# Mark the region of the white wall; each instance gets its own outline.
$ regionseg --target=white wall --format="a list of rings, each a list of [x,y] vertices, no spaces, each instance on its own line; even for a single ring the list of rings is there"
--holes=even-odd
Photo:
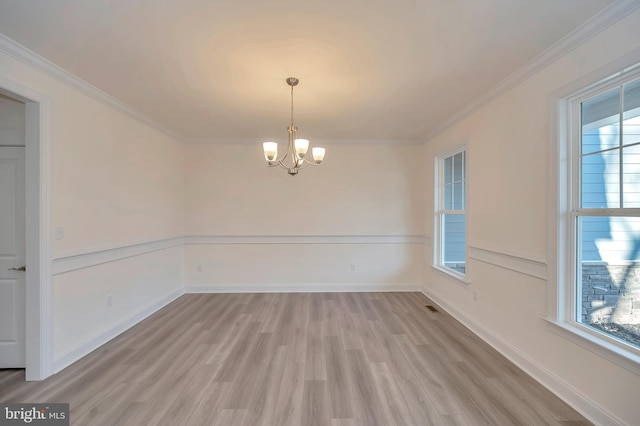
[[[25,146],[25,105],[21,102],[5,96],[0,93],[0,146]]]
[[[157,241],[184,235],[184,156],[182,143],[128,115],[78,90],[34,66],[18,60],[0,49],[0,80],[13,87],[21,87],[51,101],[50,135],[52,154],[52,206],[51,219],[52,231],[61,226],[64,230],[64,239],[54,239],[52,234],[53,280],[52,322],[53,342],[53,366],[56,371],[84,355],[182,292],[183,249],[170,244],[162,248],[157,247]],[[107,294],[112,296],[112,306],[107,307]],[[53,73],[64,74],[60,69]]]
[[[325,162],[320,168],[309,167],[293,177],[280,168],[267,168],[259,145],[186,145],[186,231],[188,236],[185,257],[185,279],[188,290],[265,291],[271,290],[316,291],[326,290],[418,288],[421,276],[421,235],[423,218],[421,202],[424,192],[418,145],[333,144],[328,146]]]
[[[548,98],[551,93],[600,67],[640,47],[640,11],[636,11],[605,31],[425,143],[423,165],[431,169],[435,156],[462,142],[468,142],[468,164],[469,194],[468,205],[469,285],[464,285],[427,266],[424,276],[424,291],[473,329],[594,420],[607,424],[618,422],[631,425],[640,423],[640,408],[638,401],[640,378],[637,374],[619,366],[553,333],[544,320],[547,312],[547,224],[548,177],[553,165],[548,163],[547,147],[550,129]],[[433,173],[426,173],[426,188],[433,186]],[[432,198],[426,198],[425,211],[433,211]],[[425,223],[426,235],[433,234],[430,220]],[[429,246],[424,257],[428,260],[433,257]]]

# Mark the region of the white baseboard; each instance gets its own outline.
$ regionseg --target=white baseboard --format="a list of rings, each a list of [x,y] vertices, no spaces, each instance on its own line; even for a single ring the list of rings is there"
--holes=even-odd
[[[337,292],[420,292],[420,284],[337,284],[332,284],[289,285],[283,284],[271,285],[261,284],[247,285],[243,284],[239,285],[219,285],[193,286],[185,287],[185,293],[314,293]]]
[[[625,425],[622,421],[595,404],[588,398],[568,384],[560,379],[524,353],[488,329],[475,322],[442,300],[423,285],[421,289],[423,294],[432,300],[439,306],[479,337],[537,381],[589,420],[597,425]]]
[[[181,287],[150,306],[122,321],[113,327],[104,331],[97,336],[76,346],[53,360],[53,374],[57,373],[124,332],[175,300],[179,297],[184,294],[184,289]]]

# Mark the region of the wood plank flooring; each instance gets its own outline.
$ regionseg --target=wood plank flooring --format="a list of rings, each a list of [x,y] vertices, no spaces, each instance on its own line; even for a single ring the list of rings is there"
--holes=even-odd
[[[332,425],[585,425],[589,422],[442,311],[432,313],[424,306],[434,304],[421,293],[334,293],[312,294],[294,293],[288,294],[204,294],[184,296],[58,374],[42,382],[24,382],[24,370],[0,370],[0,402],[69,402],[72,425]]]

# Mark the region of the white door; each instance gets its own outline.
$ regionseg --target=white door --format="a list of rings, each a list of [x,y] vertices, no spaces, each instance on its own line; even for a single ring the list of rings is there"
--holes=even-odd
[[[24,368],[26,359],[25,342],[25,323],[26,319],[25,282],[26,272],[19,270],[25,263],[26,252],[25,242],[25,147],[4,147],[0,146],[0,368]]]

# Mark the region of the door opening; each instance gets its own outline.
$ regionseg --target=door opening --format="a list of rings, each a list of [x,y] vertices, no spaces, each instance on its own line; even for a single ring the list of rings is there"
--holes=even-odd
[[[0,93],[0,201],[0,273],[0,368],[26,368],[26,241],[25,225],[26,221],[25,202],[25,103]]]
[[[0,98],[23,104],[24,136],[23,147],[7,147],[2,149],[6,152],[12,148],[16,151],[22,151],[21,160],[16,159],[21,155],[14,153],[8,156],[15,157],[13,166],[2,169],[1,173],[14,176],[13,180],[19,180],[15,168],[22,168],[24,179],[22,221],[24,225],[23,238],[24,263],[7,265],[6,269],[26,267],[26,271],[6,271],[15,275],[0,275],[0,291],[12,294],[12,300],[22,299],[22,325],[13,322],[1,326],[0,335],[9,340],[24,327],[24,353],[20,356],[25,368],[25,376],[27,380],[42,380],[52,374],[51,287],[50,188],[50,117],[51,103],[49,98],[5,77],[0,76]],[[3,234],[0,238],[0,257],[9,258],[3,252],[9,247],[15,248],[20,244],[6,240],[18,237],[7,237]],[[1,232],[5,233],[7,226],[0,225]],[[16,315],[16,305],[12,304],[14,319]],[[10,186],[17,192],[17,183]],[[5,263],[3,260],[0,264],[4,270]],[[19,256],[13,256],[14,262]],[[7,281],[13,281],[11,287]]]

